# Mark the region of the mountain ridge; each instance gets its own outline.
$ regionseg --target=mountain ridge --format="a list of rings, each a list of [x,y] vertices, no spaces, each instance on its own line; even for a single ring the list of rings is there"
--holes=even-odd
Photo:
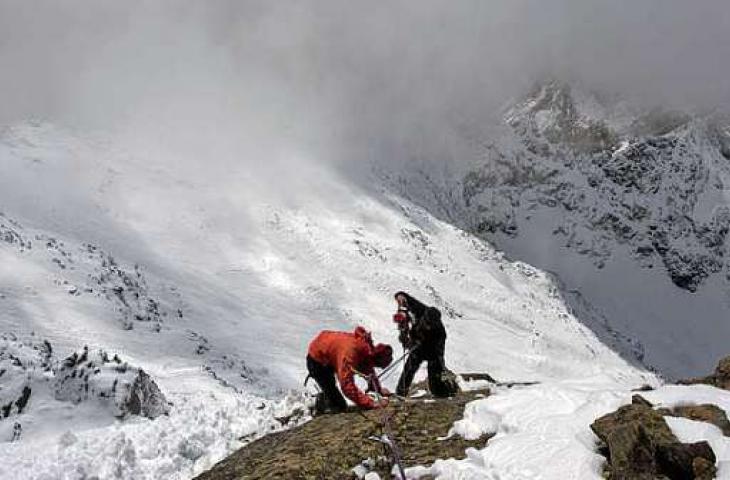
[[[494,243],[507,254],[554,273],[565,286],[565,292],[579,292],[584,300],[574,302],[575,309],[587,301],[596,314],[581,319],[602,338],[629,358],[676,379],[709,369],[724,352],[720,339],[730,334],[724,319],[730,312],[730,268],[727,258],[730,223],[730,122],[721,113],[686,113],[674,110],[648,109],[617,98],[607,100],[563,82],[551,81],[537,85],[524,97],[504,107],[502,124],[483,129],[484,136],[471,132],[468,139],[475,155],[449,176],[434,177],[427,166],[410,169],[409,175],[392,171],[382,175],[404,196],[471,232]],[[614,342],[617,331],[625,340]]]

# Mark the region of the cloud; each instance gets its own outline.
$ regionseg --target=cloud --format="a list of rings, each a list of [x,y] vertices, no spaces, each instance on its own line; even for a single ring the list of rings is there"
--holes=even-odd
[[[674,0],[615,1],[543,0],[343,2],[329,1],[150,1],[126,2],[73,0],[66,2],[1,0],[0,5],[0,122],[9,123],[31,117],[126,133],[129,137],[162,143],[183,156],[241,162],[279,150],[304,151],[304,156],[351,165],[374,158],[438,157],[454,151],[450,130],[461,124],[487,125],[505,102],[545,75],[578,81],[589,88],[626,95],[641,103],[710,108],[725,107],[730,100],[730,12],[724,0],[693,2]]]

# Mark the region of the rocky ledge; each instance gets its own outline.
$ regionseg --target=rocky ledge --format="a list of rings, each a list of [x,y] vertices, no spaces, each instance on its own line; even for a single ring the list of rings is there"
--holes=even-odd
[[[475,390],[460,393],[453,398],[435,399],[427,394],[409,399],[405,402],[393,401],[386,409],[363,412],[355,409],[340,414],[318,416],[298,427],[265,436],[250,443],[200,476],[197,480],[250,479],[318,479],[348,480],[360,478],[369,472],[376,472],[383,478],[389,478],[393,463],[383,444],[371,439],[383,435],[383,414],[389,417],[392,432],[401,453],[404,467],[432,464],[438,458],[463,458],[468,447],[483,448],[490,436],[468,441],[456,435],[445,438],[456,420],[463,418],[464,406],[469,402],[489,395],[489,390]],[[283,424],[292,420],[287,418],[280,420]],[[413,391],[424,387],[416,385]]]
[[[685,416],[695,419],[699,416],[706,419],[714,419],[727,428],[728,421],[723,411],[712,405],[693,406],[693,413],[683,409],[667,410],[655,410],[650,402],[636,394],[631,404],[623,406],[616,411],[599,418],[590,426],[602,442],[600,450],[607,458],[605,470],[606,478],[613,480],[656,480],[660,479],[677,480],[709,480],[715,478],[716,470],[716,456],[707,441],[692,443],[681,443],[672,432],[664,419],[664,415]]]

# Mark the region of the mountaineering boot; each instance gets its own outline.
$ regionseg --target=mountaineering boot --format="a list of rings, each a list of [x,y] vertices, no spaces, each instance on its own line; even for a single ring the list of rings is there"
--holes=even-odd
[[[313,415],[314,416],[325,414],[331,414],[342,413],[347,409],[346,405],[340,405],[335,403],[330,400],[328,396],[323,392],[319,392],[316,397]]]
[[[326,413],[327,407],[327,400],[325,395],[323,392],[319,392],[316,396],[315,401],[313,414],[314,416],[319,415]]]

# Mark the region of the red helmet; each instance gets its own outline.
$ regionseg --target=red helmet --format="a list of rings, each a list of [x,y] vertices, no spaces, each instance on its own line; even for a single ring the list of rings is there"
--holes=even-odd
[[[386,344],[378,343],[374,348],[374,360],[375,366],[381,368],[385,368],[392,362],[393,358],[393,350],[391,346]]]

